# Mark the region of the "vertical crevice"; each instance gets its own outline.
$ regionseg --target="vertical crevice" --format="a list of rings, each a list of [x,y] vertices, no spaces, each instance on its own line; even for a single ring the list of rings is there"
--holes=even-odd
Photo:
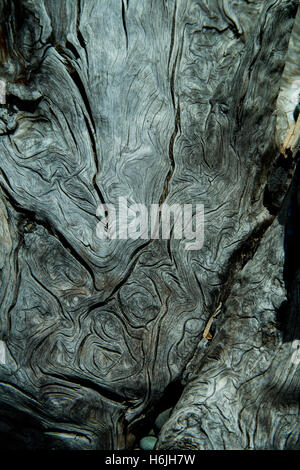
[[[173,51],[174,46],[175,30],[176,11],[177,9],[177,2],[175,1],[173,17],[172,18],[172,23],[171,36],[170,49],[168,61],[168,71],[169,69],[170,63]]]
[[[80,26],[81,8],[81,0],[77,0],[77,10],[76,27],[76,33],[80,44],[85,50],[85,42],[81,33],[80,29],[79,25]]]
[[[174,147],[174,142],[180,128],[180,101],[178,96],[178,101],[176,113],[175,118],[175,123],[174,130],[171,136],[169,144],[169,152],[170,168],[166,178],[163,191],[159,201],[159,205],[163,204],[168,194],[170,181],[173,175],[175,170]]]
[[[126,21],[125,7],[124,0],[122,0],[122,18],[123,28],[125,33],[126,43],[126,50],[128,50],[128,37]],[[127,7],[128,9],[128,5],[127,3]]]
[[[96,180],[99,170],[98,158],[97,157],[96,143],[93,132],[90,125],[89,120],[84,116],[85,121],[86,125],[89,135],[91,146],[92,153],[95,165],[95,169],[96,171],[92,181],[95,190],[101,203],[101,204],[105,205],[105,200],[97,184]]]

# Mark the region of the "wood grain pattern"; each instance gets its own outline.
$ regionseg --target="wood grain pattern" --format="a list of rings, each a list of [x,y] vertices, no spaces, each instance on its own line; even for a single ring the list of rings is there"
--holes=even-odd
[[[295,269],[288,266],[290,288],[283,284],[284,253],[282,246],[282,226],[287,222],[264,207],[264,194],[269,171],[279,152],[275,140],[275,109],[285,57],[298,3],[292,0],[151,0],[37,0],[0,0],[0,79],[7,82],[6,104],[0,107],[1,263],[1,337],[9,350],[7,365],[0,365],[0,429],[5,445],[38,448],[97,449],[123,449],[133,445],[135,433],[171,383],[187,383],[180,402],[162,430],[157,448],[292,448],[299,447],[299,427],[295,397],[299,395],[299,370],[288,361],[293,336],[286,339],[274,323],[277,310],[295,291]],[[100,240],[96,235],[98,204],[116,204],[122,195],[132,203],[205,204],[205,244],[200,251],[185,250],[186,240]],[[214,321],[215,335],[209,345],[202,337],[206,323],[221,301],[226,308]],[[289,213],[289,222],[298,209],[295,201]]]

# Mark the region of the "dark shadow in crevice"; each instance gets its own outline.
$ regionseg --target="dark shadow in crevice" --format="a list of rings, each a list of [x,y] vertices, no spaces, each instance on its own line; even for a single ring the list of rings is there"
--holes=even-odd
[[[82,446],[82,441],[74,439],[69,440],[60,438],[60,434],[69,433],[72,437],[72,434],[76,434],[76,436],[85,438],[85,435],[77,430],[73,433],[68,430],[68,426],[64,427],[62,423],[54,423],[52,428],[47,425],[42,425],[43,421],[40,417],[32,415],[30,410],[20,410],[6,403],[0,403],[0,451],[25,451],[31,450],[35,451],[40,450],[46,451],[49,450],[85,450]]]
[[[17,410],[10,405],[1,403],[0,420],[0,450],[36,450],[45,448],[45,442],[43,434],[43,429],[40,421],[24,411]]]
[[[156,437],[160,431],[155,427],[155,421],[158,416],[164,411],[170,408],[174,408],[180,399],[184,389],[184,385],[179,381],[174,381],[167,386],[164,391],[163,395],[157,401],[153,401],[145,412],[144,416],[136,420],[136,422],[130,425],[130,433],[134,435],[135,437],[133,448],[137,447],[142,437],[148,436],[150,432],[154,430]]]
[[[287,203],[279,217],[279,221],[283,222],[285,227],[284,246],[285,255],[284,274],[284,281],[288,292],[296,276],[297,271],[300,267],[300,225],[300,213],[297,201],[297,195],[300,179],[300,167],[298,162],[296,167],[292,183],[290,189]]]
[[[6,100],[7,104],[12,110],[21,111],[27,112],[33,114],[35,113],[42,99],[42,97],[38,97],[40,98],[34,100],[30,100],[22,99],[14,95],[10,94],[6,95]]]
[[[300,175],[299,152],[295,159],[297,162],[292,182],[286,197],[283,203],[280,211],[278,215],[278,220],[280,224],[284,226],[284,249],[285,257],[283,271],[283,278],[287,294],[287,299],[281,305],[277,313],[277,325],[282,334],[283,342],[291,342],[296,339],[300,339],[300,317],[299,313],[300,309],[300,210],[299,205],[300,199],[298,202],[300,191]]]

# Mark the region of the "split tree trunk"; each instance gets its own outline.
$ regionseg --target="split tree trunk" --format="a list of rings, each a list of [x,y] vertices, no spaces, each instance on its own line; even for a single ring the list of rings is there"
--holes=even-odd
[[[275,142],[275,109],[288,43],[299,2],[291,0],[100,0],[0,0],[0,79],[7,84],[6,104],[0,107],[0,159],[1,209],[0,254],[1,282],[1,337],[7,348],[6,362],[0,366],[0,426],[2,443],[10,448],[131,449],[146,423],[151,422],[165,394],[184,386],[183,392],[172,414],[160,433],[157,449],[299,449],[299,368],[294,352],[300,338],[299,314],[299,177],[296,169],[291,189],[285,194],[293,162],[281,162]],[[96,233],[98,204],[117,203],[120,196],[127,197],[130,203],[205,204],[205,240],[202,250],[186,251],[186,240],[100,240]],[[222,308],[210,326],[211,341],[202,337],[205,326],[220,303]]]

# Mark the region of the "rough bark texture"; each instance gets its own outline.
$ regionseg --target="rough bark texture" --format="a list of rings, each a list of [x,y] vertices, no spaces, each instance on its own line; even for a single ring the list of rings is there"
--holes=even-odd
[[[1,442],[10,447],[87,449],[116,449],[131,448],[146,422],[152,422],[163,398],[184,390],[173,412],[160,433],[157,448],[216,449],[299,449],[299,367],[292,360],[294,339],[300,339],[299,302],[299,177],[296,169],[291,189],[285,197],[289,169],[285,165],[276,191],[269,183],[277,160],[275,108],[290,35],[299,2],[291,0],[0,0],[0,78],[7,83],[6,105],[0,107],[0,197],[1,338],[7,346],[7,363],[0,366],[0,420]],[[205,204],[205,241],[202,250],[186,251],[186,240],[100,240],[96,235],[96,207],[102,203],[117,203],[120,195],[135,203]],[[221,301],[222,309],[212,323],[212,341],[202,338],[206,323]]]

